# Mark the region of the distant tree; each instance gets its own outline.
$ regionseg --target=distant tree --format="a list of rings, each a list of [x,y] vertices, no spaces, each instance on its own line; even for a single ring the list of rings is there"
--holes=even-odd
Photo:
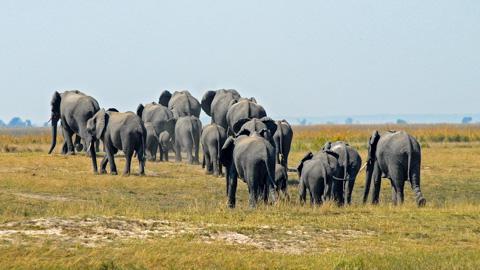
[[[406,121],[402,119],[397,119],[396,122],[398,124],[407,124],[407,121]]]
[[[463,116],[462,123],[463,124],[467,124],[471,123],[473,119],[471,119],[473,118],[469,116],[465,116],[464,118]]]
[[[353,119],[349,117],[349,119],[348,117],[345,121],[345,124],[349,125],[353,124]]]
[[[15,117],[11,119],[8,124],[7,127],[12,128],[32,127],[32,124],[30,120],[23,121],[20,117]]]
[[[305,118],[301,119],[298,119],[299,125],[302,125],[303,126],[307,124],[307,119]]]

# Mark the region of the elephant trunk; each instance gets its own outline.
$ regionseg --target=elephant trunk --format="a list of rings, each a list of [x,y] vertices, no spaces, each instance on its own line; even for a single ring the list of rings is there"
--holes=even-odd
[[[52,133],[52,137],[51,146],[49,150],[48,154],[51,154],[54,149],[56,145],[57,139],[57,128],[58,118],[54,115],[52,113],[52,120],[51,118],[52,124],[52,130],[51,128]]]
[[[373,162],[368,161],[366,168],[366,177],[364,194],[363,199],[363,200],[364,205],[367,201],[371,184],[372,177],[373,171]]]

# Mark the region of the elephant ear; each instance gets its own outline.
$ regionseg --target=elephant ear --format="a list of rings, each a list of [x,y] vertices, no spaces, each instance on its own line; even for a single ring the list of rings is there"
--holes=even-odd
[[[137,108],[136,113],[140,118],[142,118],[143,110],[144,110],[144,106],[143,104],[139,104]]]
[[[215,91],[210,90],[206,92],[202,98],[201,102],[201,106],[204,112],[209,116],[211,116],[211,104],[216,94],[216,91]]]
[[[256,104],[257,104],[257,100],[253,97],[252,97],[248,100],[250,101]]]
[[[334,157],[337,159],[339,158],[339,154],[331,150],[327,149],[323,151],[325,152],[325,153]]]
[[[118,109],[114,108],[111,108],[107,109],[107,112],[119,112]]]
[[[237,137],[238,137],[240,133],[242,133],[247,130],[241,127],[243,127],[245,123],[249,122],[252,119],[248,118],[243,118],[234,123],[233,128],[234,135],[235,133]],[[248,131],[248,136],[250,133],[250,131]]]
[[[168,107],[168,104],[172,96],[172,95],[168,90],[164,90],[161,94],[159,98],[159,104],[164,105],[162,106]]]
[[[96,114],[95,119],[95,137],[99,139],[102,138],[105,132],[109,117],[105,109],[102,109]]]
[[[171,118],[166,121],[166,129],[165,129],[170,135],[173,138],[175,134],[175,128],[177,120],[177,118]]]
[[[303,168],[305,162],[312,159],[313,158],[313,154],[312,152],[308,152],[302,159],[300,163],[297,167],[298,176],[300,177],[302,172]]]
[[[376,146],[380,137],[379,131],[375,130],[369,140],[368,155],[367,162],[372,162],[374,157],[374,153],[376,152]]]
[[[264,117],[259,120],[262,122],[266,125],[268,130],[269,130],[271,135],[275,134],[276,131],[278,127],[274,120],[269,117]]]
[[[331,144],[333,144],[329,141],[327,141],[323,147],[322,150],[324,151],[332,149],[331,148]]]
[[[233,160],[233,152],[235,145],[235,139],[231,136],[229,136],[226,140],[220,152],[220,156],[219,160],[221,164],[228,168],[232,164]]]
[[[238,102],[238,100],[231,100],[228,106],[228,108],[229,108]]]
[[[60,113],[60,108],[61,96],[58,91],[55,91],[52,97],[51,102],[51,111],[53,112]]]

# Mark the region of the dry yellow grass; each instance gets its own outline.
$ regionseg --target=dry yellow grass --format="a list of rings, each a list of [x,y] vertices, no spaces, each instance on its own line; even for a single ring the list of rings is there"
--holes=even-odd
[[[290,202],[282,201],[270,206],[260,205],[256,210],[248,209],[246,185],[239,181],[238,207],[233,210],[226,208],[225,179],[205,175],[199,166],[170,163],[147,163],[146,177],[130,176],[92,175],[90,161],[82,154],[74,156],[48,155],[44,152],[27,152],[21,147],[30,147],[48,150],[49,139],[46,133],[40,139],[30,135],[1,136],[0,145],[16,145],[18,150],[0,154],[0,269],[156,269],[160,268],[177,269],[270,269],[373,269],[479,269],[480,262],[480,145],[476,142],[480,129],[474,126],[407,126],[407,130],[413,134],[430,138],[441,135],[453,136],[470,134],[468,142],[424,141],[429,146],[423,148],[422,189],[428,201],[427,207],[419,209],[414,205],[412,191],[407,188],[405,205],[398,207],[391,206],[389,182],[383,181],[380,206],[361,205],[360,201],[365,177],[362,172],[358,177],[352,206],[340,208],[330,204],[315,208],[298,205],[297,176],[290,173],[289,191],[292,198]],[[384,130],[390,128],[383,126],[318,126],[295,128],[295,143],[304,145],[292,152],[290,163],[295,166],[306,150],[317,150],[323,139],[353,141],[356,146],[362,146],[374,128]],[[123,159],[119,157],[117,166],[123,167]],[[365,157],[365,149],[360,149],[361,155]]]

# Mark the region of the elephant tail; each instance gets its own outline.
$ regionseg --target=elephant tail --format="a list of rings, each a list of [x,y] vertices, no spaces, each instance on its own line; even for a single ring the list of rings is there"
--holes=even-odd
[[[412,160],[413,150],[412,142],[410,136],[408,136],[408,166],[407,172],[408,180],[412,181],[411,180],[412,178],[411,175],[411,164]]]
[[[217,125],[217,129],[216,127],[218,137],[217,142],[217,156],[218,160],[220,160],[220,156],[221,150],[223,146],[221,144],[221,134],[219,129]]]
[[[345,150],[344,153],[344,180],[347,181],[349,180],[348,170],[349,162],[349,153],[348,148],[346,144],[347,143],[343,143],[344,149]]]
[[[279,153],[276,153],[280,156],[279,157],[280,164],[286,167],[286,163],[283,148],[283,136],[282,125],[281,121],[278,121],[277,123],[278,127],[277,129],[279,132]]]

